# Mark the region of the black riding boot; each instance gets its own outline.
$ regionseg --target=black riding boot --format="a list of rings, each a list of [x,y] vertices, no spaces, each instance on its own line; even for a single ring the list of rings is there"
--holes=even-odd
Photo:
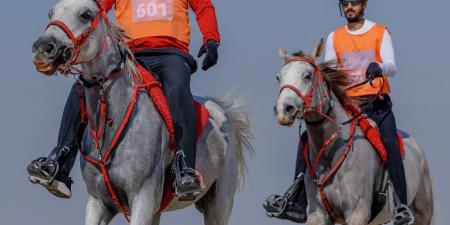
[[[307,137],[306,132],[301,135],[301,140],[299,141],[296,165],[295,172],[295,177],[294,182],[285,193],[283,196],[275,195],[270,196],[266,201],[263,206],[267,210],[267,215],[271,217],[276,217],[282,219],[290,220],[297,223],[305,223],[307,219],[307,198],[304,181],[304,174],[306,170],[306,164],[304,158],[303,152],[304,148],[304,143],[306,143]]]
[[[62,198],[71,198],[71,190],[70,190],[72,181],[69,175],[77,155],[79,138],[80,134],[82,133],[83,127],[81,123],[81,116],[79,104],[79,97],[77,93],[77,87],[75,83],[71,90],[65,106],[61,123],[57,145],[58,147],[54,148],[48,157],[41,157],[31,162],[27,168],[29,174],[29,178],[31,182],[40,184],[47,188],[52,194]]]
[[[378,126],[381,137],[388,154],[388,163],[387,167],[390,179],[392,181],[395,191],[396,214],[394,217],[394,225],[408,225],[414,223],[414,218],[410,210],[407,205],[407,197],[405,173],[402,158],[397,140],[397,129],[394,115],[391,109],[392,107],[392,103],[389,96],[385,95],[383,99],[376,100],[370,108],[364,109],[370,118],[375,121]]]

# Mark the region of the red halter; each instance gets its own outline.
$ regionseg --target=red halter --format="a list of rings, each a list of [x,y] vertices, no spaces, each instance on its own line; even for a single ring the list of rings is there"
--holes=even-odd
[[[68,64],[71,65],[79,64],[81,62],[76,62],[77,59],[81,50],[81,47],[88,37],[97,27],[101,18],[105,22],[107,26],[111,26],[105,10],[99,0],[94,0],[97,5],[99,9],[92,22],[90,27],[78,36],[76,37],[66,24],[63,22],[58,20],[54,20],[49,23],[46,28],[46,30],[51,26],[56,26],[63,30],[66,34],[71,40],[75,49],[75,54],[72,58]]]
[[[312,106],[312,99],[314,95],[315,90],[318,86],[320,81],[324,82],[324,78],[320,70],[313,59],[308,57],[290,57],[285,60],[285,65],[286,65],[292,62],[306,62],[313,66],[315,71],[314,72],[315,78],[311,87],[307,93],[303,95],[301,90],[293,85],[289,84],[284,84],[280,89],[280,93],[285,89],[289,89],[295,92],[302,100],[304,105],[303,110],[304,114],[311,112],[316,112],[329,120],[333,120],[326,115],[326,114],[321,111],[323,106],[325,102],[323,101],[320,102],[319,107],[316,108]],[[328,92],[325,92],[325,97],[329,97]]]

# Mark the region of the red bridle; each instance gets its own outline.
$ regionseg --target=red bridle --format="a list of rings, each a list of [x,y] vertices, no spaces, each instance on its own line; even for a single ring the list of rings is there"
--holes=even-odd
[[[319,81],[325,82],[323,75],[321,71],[312,58],[306,57],[290,57],[285,60],[285,65],[294,62],[306,62],[313,66],[314,70],[313,84],[306,94],[307,95],[303,95],[301,90],[293,85],[289,84],[285,84],[281,86],[279,93],[281,93],[285,89],[289,89],[296,93],[300,97],[303,102],[303,113],[305,114],[311,112],[316,112],[326,118],[332,120],[326,114],[322,112],[323,104],[324,106],[325,101],[321,101],[318,107],[315,108],[312,104],[312,100],[314,96],[314,92],[319,85]],[[325,91],[324,95],[327,99],[329,96],[328,91]]]
[[[285,65],[286,65],[292,62],[306,62],[313,66],[315,70],[314,73],[314,80],[312,86],[304,96],[300,89],[290,84],[286,84],[281,87],[280,92],[286,88],[293,91],[302,99],[304,106],[303,113],[315,112],[321,115],[325,119],[335,124],[336,128],[335,132],[323,142],[322,146],[318,149],[317,154],[313,162],[310,161],[309,148],[309,143],[307,142],[303,153],[307,165],[307,169],[312,180],[318,187],[325,209],[332,219],[336,220],[337,216],[331,204],[328,199],[324,188],[329,184],[333,177],[337,172],[345,160],[352,148],[354,139],[353,137],[356,127],[356,122],[361,116],[361,114],[356,115],[355,117],[345,122],[339,123],[325,113],[321,111],[325,101],[321,101],[318,107],[314,107],[312,104],[312,99],[314,96],[315,90],[318,86],[320,81],[325,82],[323,75],[318,67],[312,58],[304,57],[291,57],[285,60]],[[327,171],[323,175],[321,180],[316,173],[318,167],[321,159],[332,144],[339,136],[342,129],[342,125],[350,124],[350,136],[345,145],[345,148],[342,154],[334,165]],[[331,101],[328,90],[325,90],[325,98],[328,98],[328,101]],[[332,105],[330,102],[329,106],[331,110]]]
[[[71,40],[75,49],[75,53],[71,59],[66,59],[68,60],[67,64],[70,65],[75,65],[80,63],[81,62],[76,62],[77,59],[81,50],[81,47],[87,39],[90,34],[96,29],[101,19],[105,22],[107,26],[111,26],[105,10],[99,0],[94,0],[97,5],[99,9],[99,10],[92,21],[91,26],[86,30],[78,36],[75,36],[71,30],[69,28],[64,22],[58,20],[54,20],[50,22],[47,26],[45,30],[46,30],[51,26],[56,26],[58,27],[65,32],[65,33]]]

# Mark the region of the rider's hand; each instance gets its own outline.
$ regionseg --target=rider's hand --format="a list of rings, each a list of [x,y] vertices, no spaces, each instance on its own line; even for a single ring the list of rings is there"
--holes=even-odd
[[[379,65],[379,64],[375,62],[371,62],[373,63],[370,63],[367,69],[366,74],[366,78],[372,80],[377,77],[381,77],[382,75],[382,70]]]
[[[217,47],[218,49],[218,44],[215,40],[209,39],[200,49],[198,55],[198,57],[200,57],[205,54],[207,54],[206,55],[203,61],[202,68],[205,71],[209,69],[209,68],[213,66],[217,63],[218,56]]]

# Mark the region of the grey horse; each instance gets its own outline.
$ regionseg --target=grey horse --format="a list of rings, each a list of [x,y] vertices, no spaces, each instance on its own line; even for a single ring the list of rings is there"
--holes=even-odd
[[[111,183],[121,203],[129,213],[131,225],[159,225],[161,213],[159,209],[162,200],[166,172],[170,167],[173,157],[169,144],[169,133],[164,121],[147,93],[141,90],[137,92],[136,105],[115,149],[107,166]],[[181,209],[193,204],[203,213],[205,225],[227,225],[232,208],[234,196],[245,171],[245,155],[253,150],[249,141],[251,137],[249,116],[238,109],[246,102],[243,97],[230,102],[227,97],[221,100],[206,98],[199,98],[209,111],[210,118],[197,143],[197,169],[204,176],[205,192],[194,201],[182,201],[173,200],[163,212]],[[99,23],[82,44],[76,58],[84,78],[88,82],[99,81],[100,76],[109,75],[119,64],[123,69],[112,78],[107,79],[98,86],[84,88],[87,110],[91,118],[93,127],[97,128],[105,122],[105,129],[99,144],[101,152],[107,149],[120,125],[132,96],[135,85],[132,78],[138,76],[136,64],[130,51],[124,43],[124,35],[119,28],[99,17]],[[111,197],[102,175],[97,167],[80,157],[82,174],[89,195],[86,210],[86,225],[107,225],[119,211]],[[63,22],[75,37],[90,29],[93,18],[101,9],[94,0],[61,0],[50,10],[50,20]],[[56,54],[59,48],[49,48],[48,51],[34,52],[34,60],[38,70],[51,75],[60,66],[57,60],[47,56]],[[74,46],[73,41],[63,28],[56,26],[49,26],[40,38],[52,40],[62,46]],[[99,155],[91,133],[86,128],[81,148],[82,154],[95,158]],[[102,90],[107,104],[107,111],[112,123],[108,123],[100,120],[99,110]],[[64,52],[69,59],[74,57],[73,48]]]
[[[353,99],[345,99],[344,89],[345,79],[344,71],[340,71],[328,61],[317,66],[322,72],[324,80],[319,79],[312,64],[304,61],[295,61],[286,64],[278,75],[280,83],[280,92],[276,107],[276,114],[278,122],[282,125],[292,125],[296,119],[312,121],[320,120],[323,116],[318,113],[305,114],[305,100],[291,88],[282,88],[287,85],[291,85],[305,96],[312,91],[312,99],[310,107],[321,108],[324,115],[328,110],[330,119],[339,122],[335,124],[326,118],[322,124],[306,124],[310,144],[308,159],[313,162],[325,141],[342,125],[341,131],[337,133],[337,139],[331,144],[318,164],[316,176],[321,179],[331,167],[335,165],[342,155],[350,138],[351,124],[341,124],[350,119],[342,103]],[[330,216],[320,194],[320,190],[311,176],[307,173],[305,180],[307,196],[310,203],[307,222],[308,225],[328,225],[337,223],[350,225],[377,224],[383,224],[389,222],[393,215],[393,204],[392,187],[388,185],[389,197],[379,215],[371,215],[371,208],[375,194],[383,181],[385,173],[379,157],[372,146],[365,137],[361,129],[357,126],[353,135],[354,141],[346,158],[339,169],[324,188],[329,204],[336,214],[335,219]],[[434,224],[432,186],[428,164],[424,152],[410,135],[403,132],[403,138],[406,154],[404,158],[408,195],[408,203],[415,217],[415,224],[420,225]],[[314,60],[319,58],[322,54],[323,42],[320,42],[310,56],[303,53],[297,53],[297,56],[308,57]],[[280,49],[280,57],[285,61],[290,58],[284,50]],[[329,103],[320,107],[319,103],[324,101]],[[313,85],[317,79],[317,85]]]

